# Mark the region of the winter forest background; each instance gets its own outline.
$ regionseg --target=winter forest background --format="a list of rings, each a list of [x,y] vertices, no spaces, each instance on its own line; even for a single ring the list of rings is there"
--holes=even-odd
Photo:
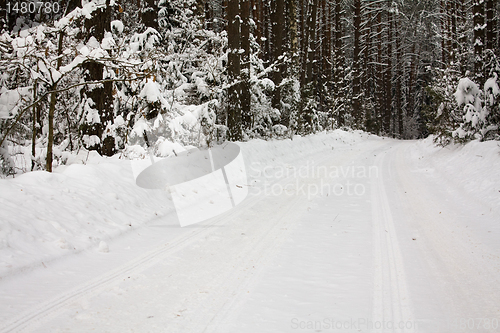
[[[375,134],[404,139],[421,138],[433,133],[438,144],[500,139],[500,92],[498,84],[500,45],[500,2],[493,0],[219,0],[139,0],[125,1],[103,0],[47,0],[39,2],[0,0],[0,162],[2,178],[35,169],[51,171],[53,166],[64,164],[75,154],[94,150],[102,155],[134,158],[145,156],[148,150],[157,156],[170,156],[186,146],[204,146],[226,140],[283,138],[337,128],[361,129]]]

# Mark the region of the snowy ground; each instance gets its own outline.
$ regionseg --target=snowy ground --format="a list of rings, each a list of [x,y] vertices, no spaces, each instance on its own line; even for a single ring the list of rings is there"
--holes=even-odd
[[[430,139],[419,141],[397,141],[363,134],[337,131],[332,133],[281,141],[240,143],[248,175],[249,196],[234,209],[206,221],[180,228],[170,196],[164,190],[148,190],[136,187],[129,161],[91,156],[86,165],[76,164],[58,168],[54,174],[36,172],[0,182],[0,332],[330,332],[500,332],[500,149],[497,142],[471,143],[466,146],[434,147]]]

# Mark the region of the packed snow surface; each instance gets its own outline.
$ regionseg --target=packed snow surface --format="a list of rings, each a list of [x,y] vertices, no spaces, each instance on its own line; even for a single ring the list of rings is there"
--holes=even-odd
[[[136,185],[133,162],[119,156],[108,158],[85,152],[68,160],[67,165],[57,167],[54,173],[33,172],[0,182],[0,332],[328,332],[333,330],[351,332],[500,332],[500,149],[497,142],[472,142],[464,146],[435,147],[431,138],[418,141],[399,141],[356,132],[337,131],[285,140],[239,142],[247,174],[247,183],[235,184],[249,189],[247,198],[233,208],[211,219],[181,229],[169,189],[147,190]],[[175,144],[166,142],[164,155],[175,149]],[[143,164],[152,158],[145,153]]]

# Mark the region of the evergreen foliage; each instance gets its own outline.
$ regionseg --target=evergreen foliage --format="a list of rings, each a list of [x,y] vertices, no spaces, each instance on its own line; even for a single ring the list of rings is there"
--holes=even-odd
[[[0,159],[3,175],[38,169],[51,170],[52,165],[64,164],[70,154],[84,149],[95,150],[104,155],[127,154],[140,150],[129,148],[137,144],[157,155],[169,155],[175,145],[201,146],[225,140],[245,140],[251,138],[285,138],[338,128],[362,129],[376,134],[405,139],[435,135],[440,144],[473,140],[498,140],[500,135],[499,82],[499,30],[500,4],[492,0],[427,0],[423,1],[403,0],[372,1],[358,0],[304,0],[282,1],[260,0],[146,0],[119,2],[107,0],[61,1],[62,11],[50,17],[20,17],[2,12],[0,43]],[[26,155],[29,162],[18,170],[16,156]]]

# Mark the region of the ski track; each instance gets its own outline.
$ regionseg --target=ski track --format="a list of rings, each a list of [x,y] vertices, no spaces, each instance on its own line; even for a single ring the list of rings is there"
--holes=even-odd
[[[103,332],[136,332],[126,325],[127,314],[120,314],[119,304],[114,305],[103,295],[133,275],[150,279],[137,284],[137,290],[130,288],[121,300],[123,304],[147,299],[154,303],[172,297],[171,301],[158,305],[165,315],[156,325],[134,318],[129,318],[140,332],[193,332],[214,333],[222,330],[225,323],[237,320],[247,291],[260,280],[268,266],[277,256],[283,244],[294,232],[301,217],[310,207],[310,200],[301,195],[289,196],[268,196],[252,194],[236,208],[184,232],[169,242],[156,247],[121,266],[75,288],[25,311],[13,318],[0,329],[0,333],[23,332],[52,332],[56,331],[83,332],[96,329]],[[489,254],[477,248],[478,255],[473,257],[460,247],[464,239],[439,238],[451,230],[453,217],[448,217],[448,224],[432,225],[436,218],[432,214],[433,210],[445,210],[423,194],[431,191],[419,182],[408,160],[408,149],[415,149],[410,142],[375,140],[359,144],[355,150],[341,149],[341,155],[315,154],[304,159],[315,160],[317,165],[349,165],[355,161],[378,167],[378,176],[370,180],[371,226],[372,247],[365,251],[372,251],[373,288],[365,292],[372,292],[371,332],[423,332],[416,323],[424,319],[440,332],[450,332],[449,327],[436,326],[435,320],[451,314],[466,316],[471,313],[491,317],[498,315],[496,291],[485,297],[496,273],[498,263],[481,258],[481,266],[474,266],[474,259]],[[429,319],[429,313],[421,310],[425,305],[415,292],[415,280],[409,274],[419,270],[424,274],[436,274],[435,285],[425,285],[430,290],[435,290],[439,306],[450,307]],[[92,311],[99,316],[88,319],[77,318],[74,304],[94,301]],[[419,234],[419,243],[403,243],[402,239],[413,233]],[[413,255],[419,256],[416,262],[408,263],[408,249],[417,244]],[[295,179],[285,178],[273,182],[282,186],[293,183]],[[482,304],[481,312],[467,312],[476,304]],[[104,325],[111,320],[117,326],[110,330]],[[450,210],[458,206],[448,203],[446,208]],[[104,299],[107,307],[96,300]],[[387,186],[397,184],[397,190]],[[459,296],[452,294],[457,290],[461,291]],[[475,290],[481,291],[481,295],[474,295]],[[413,194],[400,197],[403,192]],[[478,275],[474,276],[474,268],[478,269]],[[318,180],[301,180],[306,183]],[[465,286],[461,278],[468,282]]]
[[[112,285],[121,282],[125,276],[137,273],[155,264],[165,257],[171,255],[197,237],[207,232],[207,228],[203,228],[182,236],[175,240],[170,244],[165,244],[137,259],[133,260],[125,265],[109,272],[77,288],[52,299],[16,317],[1,330],[2,333],[19,332],[28,332],[33,331],[38,328],[45,322],[55,317],[65,310],[68,305],[83,299],[93,297]]]
[[[373,230],[374,262],[374,297],[372,318],[374,326],[374,331],[383,332],[414,332],[414,320],[411,308],[411,302],[407,286],[402,254],[400,249],[392,215],[384,184],[384,162],[387,151],[377,155],[376,164],[381,171],[372,183],[372,208]]]
[[[24,312],[10,321],[0,331],[1,333],[22,332],[35,332],[46,323],[64,313],[70,305],[90,299],[118,284],[129,276],[140,273],[193,244],[213,233],[210,227],[228,221],[233,221],[259,205],[265,204],[264,211],[272,211],[274,207],[283,208],[275,211],[274,217],[264,219],[270,222],[267,228],[258,228],[260,235],[252,237],[257,240],[249,243],[247,247],[235,252],[239,255],[238,261],[242,263],[252,262],[260,269],[275,254],[280,244],[285,238],[281,234],[289,229],[285,228],[304,204],[305,199],[298,196],[291,199],[275,197],[270,198],[253,196],[249,198],[236,209],[215,218],[203,226],[191,232],[186,233],[178,237],[168,244],[162,245],[142,256],[68,292],[62,294]],[[209,323],[206,330],[217,326],[217,319],[231,307],[231,298],[257,270],[248,272],[235,264],[234,273],[224,279],[212,282],[214,294],[218,295],[217,299],[202,304],[194,305],[197,313],[197,322],[204,322]],[[192,323],[187,325],[184,323],[176,329],[187,331],[198,331],[202,329],[198,323]],[[291,179],[284,179],[276,182],[285,185]],[[226,246],[229,241],[218,244],[222,249]],[[257,209],[262,211],[262,206]],[[211,311],[206,311],[207,306]],[[204,281],[209,280],[205,276]],[[276,199],[282,201],[277,203]],[[235,283],[231,281],[240,281]]]

